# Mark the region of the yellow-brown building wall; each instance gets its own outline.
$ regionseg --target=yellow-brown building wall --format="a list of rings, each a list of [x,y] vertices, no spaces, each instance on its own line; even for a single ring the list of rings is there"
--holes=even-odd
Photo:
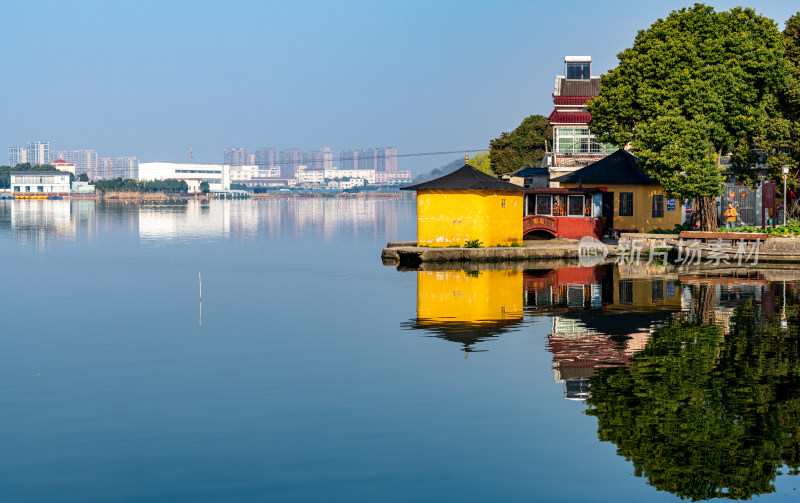
[[[417,191],[417,241],[419,246],[462,246],[468,241],[478,239],[485,246],[508,245],[522,242],[523,210],[523,193],[514,191]]]
[[[601,184],[590,184],[582,183],[583,188],[605,187],[607,192],[614,192],[614,206],[613,227],[618,229],[635,230],[642,232],[647,232],[658,228],[672,230],[675,224],[680,225],[682,220],[682,210],[680,202],[676,200],[675,210],[667,211],[666,204],[667,196],[661,185],[623,185]],[[619,210],[620,192],[633,192],[633,216],[619,216]],[[658,194],[664,195],[664,217],[660,218],[652,217],[653,196]],[[563,183],[559,186],[566,188],[575,188],[578,184],[570,183]]]

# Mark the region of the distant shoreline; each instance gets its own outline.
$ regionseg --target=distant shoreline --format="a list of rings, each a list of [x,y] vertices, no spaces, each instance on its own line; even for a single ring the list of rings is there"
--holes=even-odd
[[[121,200],[128,201],[153,201],[182,200],[212,200],[217,199],[211,194],[170,194],[161,192],[151,193],[125,192],[108,192],[100,195],[85,197],[78,196],[73,199],[97,199],[107,201]],[[295,198],[344,198],[348,199],[367,198],[385,199],[390,198],[402,198],[413,197],[415,193],[379,192],[337,193],[309,193],[300,192],[296,193],[268,193],[250,194],[249,199]]]

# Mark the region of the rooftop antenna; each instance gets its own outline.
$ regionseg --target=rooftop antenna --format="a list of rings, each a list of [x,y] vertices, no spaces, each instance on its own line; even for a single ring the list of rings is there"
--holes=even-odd
[[[465,153],[465,164],[469,164],[469,158],[468,153]]]
[[[190,163],[193,163],[193,151],[191,146],[188,147],[190,148],[186,151],[185,152],[189,154],[189,159]]]

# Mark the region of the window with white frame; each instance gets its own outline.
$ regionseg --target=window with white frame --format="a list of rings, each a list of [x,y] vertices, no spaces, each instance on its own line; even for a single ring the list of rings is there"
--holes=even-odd
[[[581,154],[596,153],[610,153],[617,149],[611,144],[598,142],[588,128],[582,127],[575,128],[554,128],[554,150],[556,154],[563,153]]]

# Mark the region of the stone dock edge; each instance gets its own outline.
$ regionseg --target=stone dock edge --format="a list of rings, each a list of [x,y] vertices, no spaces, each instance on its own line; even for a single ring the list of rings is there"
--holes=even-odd
[[[525,246],[517,247],[488,247],[474,248],[452,247],[419,247],[416,242],[389,242],[382,251],[381,258],[384,265],[397,265],[407,267],[413,267],[425,263],[498,263],[522,261],[557,260],[577,261],[579,254],[579,240],[555,240],[526,242]],[[800,238],[765,236],[761,234],[764,240],[759,247],[758,258],[759,262],[786,263],[800,263]],[[661,250],[665,247],[670,248],[672,257],[677,251],[680,243],[678,235],[672,234],[659,234],[627,233],[620,236],[620,241],[629,243],[635,240],[643,250],[647,250],[652,246]],[[613,259],[620,253],[616,242],[606,242],[607,257]],[[721,251],[716,244],[699,244],[698,248],[707,252],[714,250]],[[733,255],[736,247],[730,244],[721,250]]]

